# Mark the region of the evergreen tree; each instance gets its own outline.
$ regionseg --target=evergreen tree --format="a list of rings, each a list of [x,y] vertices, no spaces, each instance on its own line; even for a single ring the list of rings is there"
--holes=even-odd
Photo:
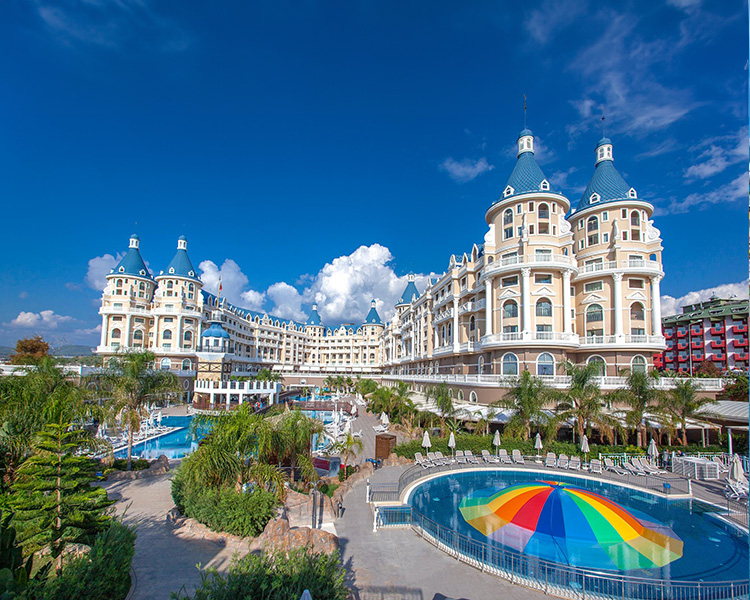
[[[112,504],[103,488],[90,486],[95,479],[96,464],[90,458],[76,454],[90,443],[90,436],[85,430],[73,428],[70,422],[64,420],[64,411],[60,411],[57,422],[48,423],[35,439],[34,454],[19,467],[11,498],[15,513],[13,521],[18,531],[18,540],[27,555],[48,548],[56,563],[55,567],[59,574],[62,569],[62,555],[66,545],[76,543],[91,544],[95,535],[103,529],[110,517],[108,507]]]

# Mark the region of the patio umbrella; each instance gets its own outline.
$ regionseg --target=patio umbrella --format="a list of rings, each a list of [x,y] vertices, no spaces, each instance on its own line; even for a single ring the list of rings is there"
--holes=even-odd
[[[537,433],[536,436],[534,447],[537,451],[537,457],[539,457],[539,452],[543,447],[541,437],[539,433]]]
[[[383,412],[380,419],[382,424],[385,425],[389,425],[390,423],[388,415],[384,412]]]
[[[422,441],[422,447],[426,449],[427,450],[432,446],[431,441],[429,435],[427,431],[425,431]]]
[[[730,467],[729,478],[740,483],[749,483],[744,473],[743,467],[739,455],[734,455]]]
[[[499,431],[496,431],[493,439],[492,443],[496,448],[496,454],[499,454],[499,448],[501,444],[500,436]]]
[[[305,589],[301,597],[300,596],[300,600],[313,600],[309,590]]]
[[[658,449],[655,440],[652,438],[649,443],[648,450],[647,448],[647,453],[650,458],[652,463],[658,458]]]
[[[451,450],[453,455],[455,456],[455,449],[456,443],[454,433],[455,432],[451,432],[449,437],[448,446]]]
[[[590,451],[588,439],[586,435],[587,434],[584,434],[581,441],[581,451],[585,454],[587,462],[588,460],[588,454]]]
[[[495,489],[480,490],[465,497],[458,507],[467,523],[492,540],[523,553],[554,562],[598,569],[621,570],[662,567],[682,557],[684,543],[669,527],[638,511],[627,509],[596,493],[570,484],[551,481],[534,481],[510,486],[499,491]]]

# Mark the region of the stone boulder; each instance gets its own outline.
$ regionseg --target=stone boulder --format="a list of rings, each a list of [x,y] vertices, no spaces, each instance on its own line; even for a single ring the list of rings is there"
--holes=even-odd
[[[111,481],[128,480],[140,479],[160,475],[162,475],[170,470],[169,459],[164,455],[160,455],[157,459],[151,462],[148,468],[138,471],[116,471],[109,474],[107,480]]]
[[[291,527],[287,519],[282,516],[269,521],[261,535],[251,541],[249,546],[250,552],[278,552],[287,553],[294,549],[308,547],[314,552],[321,552],[329,554],[339,549],[339,539],[331,533],[320,529],[312,529],[308,527]]]

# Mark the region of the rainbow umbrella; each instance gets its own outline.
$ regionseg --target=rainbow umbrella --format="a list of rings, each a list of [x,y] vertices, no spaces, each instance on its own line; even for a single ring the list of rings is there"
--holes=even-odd
[[[492,489],[475,492],[462,500],[459,509],[466,522],[492,540],[521,552],[556,562],[584,567],[613,570],[647,569],[662,567],[682,557],[683,543],[670,528],[637,511],[629,510],[596,493],[569,484],[551,481],[535,481],[510,486],[499,491]]]

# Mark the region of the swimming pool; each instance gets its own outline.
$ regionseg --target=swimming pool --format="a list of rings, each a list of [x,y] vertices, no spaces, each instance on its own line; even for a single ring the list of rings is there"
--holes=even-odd
[[[414,487],[407,501],[412,509],[441,526],[488,546],[554,563],[633,577],[677,581],[695,581],[710,582],[748,580],[748,535],[719,518],[722,509],[694,500],[669,500],[643,492],[597,480],[559,474],[555,472],[503,471],[454,472],[424,482]],[[615,548],[616,559],[607,564],[593,558],[601,550],[592,536],[582,535],[584,528],[589,527],[598,535],[601,527],[592,522],[599,517],[591,516],[592,525],[572,519],[571,546],[562,547],[558,537],[539,535],[522,540],[511,532],[506,537],[497,533],[511,522],[498,503],[498,497],[509,498],[515,494],[509,505],[514,511],[525,502],[543,502],[567,486],[572,487],[579,499],[588,496],[587,507],[600,497],[604,503],[612,502],[649,524],[647,538],[639,548],[656,563],[635,564]],[[549,509],[559,511],[547,522],[559,525],[566,520],[558,515],[565,501],[561,501]],[[542,506],[530,528],[544,529],[544,516]],[[670,557],[663,557],[663,547],[670,549]],[[494,511],[484,510],[482,506],[491,504]],[[562,484],[557,486],[543,483],[547,481]],[[532,492],[547,487],[552,491]],[[650,545],[654,541],[661,543],[662,547]],[[540,498],[540,493],[548,493],[545,499]]]

